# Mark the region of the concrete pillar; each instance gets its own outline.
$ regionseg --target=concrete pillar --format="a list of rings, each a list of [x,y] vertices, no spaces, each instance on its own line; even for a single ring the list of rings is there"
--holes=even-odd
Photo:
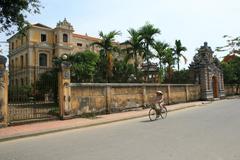
[[[188,85],[185,85],[185,92],[186,98],[186,102],[188,102],[189,98],[189,96]]]
[[[0,55],[0,127],[3,126],[7,126],[8,124],[8,74],[6,70],[6,66],[5,65],[7,60],[4,56]]]
[[[222,89],[225,90],[224,85],[224,77],[222,72],[221,77]]]
[[[168,85],[167,88],[167,94],[168,102],[166,103],[171,104],[171,92],[170,85]]]
[[[225,97],[225,92],[224,81],[224,77],[222,72],[221,76],[222,90],[222,96]]]
[[[212,81],[212,76],[211,72],[209,73],[208,73],[209,71],[207,67],[206,66],[202,66],[204,67],[200,68],[200,77],[201,93],[201,99],[204,100],[208,100],[213,99]],[[211,76],[210,77],[210,90],[208,90],[208,85],[207,87],[208,82],[207,75]]]
[[[59,72],[58,77],[58,84],[59,92],[58,90],[59,98],[60,116],[63,120],[64,119],[72,118],[73,114],[71,104],[71,95],[70,78],[70,63],[63,61],[61,65],[61,72]]]
[[[143,87],[142,86],[143,90],[142,102],[143,106],[146,106],[147,102],[146,88],[146,86],[144,84]]]
[[[111,86],[107,85],[106,88],[106,113],[109,114],[111,113]]]

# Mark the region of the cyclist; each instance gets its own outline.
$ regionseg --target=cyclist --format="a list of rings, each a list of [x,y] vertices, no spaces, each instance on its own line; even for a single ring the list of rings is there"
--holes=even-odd
[[[162,91],[156,91],[156,102],[159,106],[161,110],[162,110],[162,109],[164,105],[164,96]]]

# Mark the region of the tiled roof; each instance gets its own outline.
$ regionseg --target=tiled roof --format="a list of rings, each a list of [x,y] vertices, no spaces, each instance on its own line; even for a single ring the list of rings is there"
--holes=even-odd
[[[35,26],[44,28],[53,29],[49,27],[40,23],[37,23],[32,25]]]
[[[101,39],[93,37],[86,35],[77,34],[73,34],[73,37],[84,39],[92,41],[100,41]]]
[[[84,39],[96,42],[97,41],[101,41],[101,39],[99,38],[93,37],[86,35],[77,34],[73,34],[73,37]],[[120,43],[116,42],[113,42],[113,44],[117,45]]]
[[[226,56],[225,56],[223,60],[225,62],[227,62],[231,61],[237,57],[236,54],[230,54]]]

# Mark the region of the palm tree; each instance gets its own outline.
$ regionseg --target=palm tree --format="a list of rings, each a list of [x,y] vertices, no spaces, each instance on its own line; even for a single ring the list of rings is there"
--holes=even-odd
[[[169,44],[163,42],[157,41],[154,45],[153,47],[157,53],[155,57],[159,59],[159,66],[160,68],[159,73],[161,80],[163,76],[163,59],[166,54],[167,50],[169,46]]]
[[[159,60],[160,71],[162,68],[163,70],[162,62],[163,64],[163,59],[169,46],[169,44],[162,42],[158,41],[154,44],[153,48],[156,50],[157,54],[156,56]]]
[[[171,67],[175,64],[176,58],[174,56],[174,49],[170,48],[167,48],[165,54],[163,58],[163,62],[166,66],[167,64],[167,76],[168,82],[170,82],[172,78],[173,72],[173,67]]]
[[[155,41],[154,36],[158,34],[160,34],[160,30],[159,29],[154,27],[152,24],[146,23],[145,25],[140,28],[139,32],[141,36],[141,38],[143,41],[144,51],[145,49],[143,56],[144,59],[146,59],[148,67],[147,68],[147,75],[149,72],[149,68],[150,58],[154,57],[153,56],[152,51],[151,53],[150,47],[153,47]],[[148,81],[148,78],[147,79]]]
[[[112,31],[107,34],[105,34],[101,31],[100,30],[99,35],[101,39],[99,42],[95,42],[91,44],[93,45],[97,45],[101,48],[100,52],[105,59],[106,59],[107,63],[107,67],[106,76],[107,81],[110,82],[110,78],[112,77],[113,59],[112,54],[118,52],[119,50],[116,43],[114,43],[115,39],[115,38],[117,35],[121,35],[121,32],[119,31],[114,31],[116,30]]]
[[[125,44],[126,46],[126,48],[124,49],[127,53],[126,59],[127,61],[131,58],[135,59],[134,60],[135,75],[138,80],[138,68],[137,68],[139,64],[138,61],[138,57],[143,51],[143,44],[141,40],[141,36],[140,36],[139,32],[132,28],[128,30],[129,36],[130,34],[129,40],[128,40],[121,44]]]
[[[187,61],[187,58],[180,52],[185,51],[188,49],[186,47],[182,46],[181,41],[180,40],[176,40],[175,42],[174,53],[177,59],[178,70],[178,72],[180,67],[179,66],[181,56],[184,60],[186,64]]]

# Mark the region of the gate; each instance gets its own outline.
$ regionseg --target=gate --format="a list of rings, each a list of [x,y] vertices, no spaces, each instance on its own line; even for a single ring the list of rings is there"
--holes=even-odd
[[[58,100],[58,71],[56,68],[38,67],[10,67],[9,70],[9,89],[8,94],[9,120],[10,124],[21,123],[43,120],[49,120],[58,118],[59,113]]]

